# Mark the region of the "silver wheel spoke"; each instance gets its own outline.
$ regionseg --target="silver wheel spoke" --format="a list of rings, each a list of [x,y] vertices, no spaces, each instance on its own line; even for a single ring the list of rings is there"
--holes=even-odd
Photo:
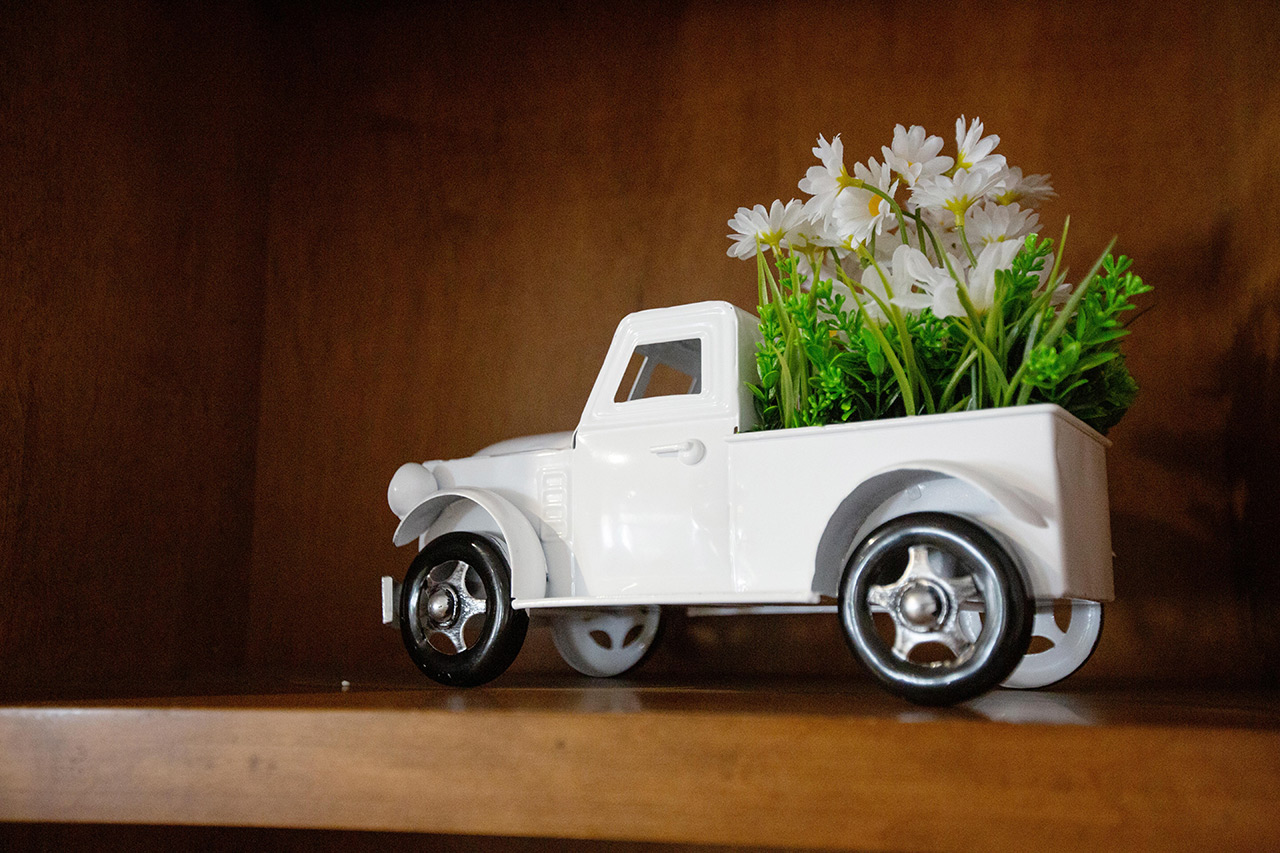
[[[981,633],[982,625],[982,618],[978,610],[963,610],[958,616],[958,626],[964,636],[968,642],[972,643],[976,642]]]
[[[899,659],[909,662],[911,653],[917,646],[927,643],[935,643],[946,647],[954,656],[954,660],[948,662],[944,665],[953,666],[966,662],[972,655],[974,647],[957,622],[953,622],[940,630],[924,633],[913,631],[903,626],[895,626],[896,631],[893,652]],[[930,664],[936,666],[945,664]]]
[[[881,611],[888,611],[891,606],[893,591],[897,586],[890,587],[878,585],[874,585],[868,588],[867,600],[872,609],[878,609]]]
[[[452,573],[441,583],[452,588],[457,592],[466,594],[466,580],[469,569],[469,565],[461,561],[456,561]]]
[[[927,640],[930,635],[915,632],[895,621],[895,639],[892,649],[894,654],[903,661],[908,661],[911,651],[922,642]]]
[[[903,574],[896,585],[900,585],[913,579],[922,578],[936,578],[930,564],[931,549],[927,545],[919,544],[910,546],[908,562]]]
[[[463,623],[457,622],[447,628],[442,629],[438,632],[447,638],[453,645],[456,651],[460,653],[466,650],[467,647],[462,634]]]
[[[458,624],[465,624],[466,620],[475,615],[484,615],[487,611],[487,601],[473,597],[465,587],[454,590],[457,594],[460,611],[458,620]]]
[[[948,576],[950,566],[936,566],[946,555],[924,544],[909,546],[907,563],[900,577],[893,584],[869,586],[867,596],[869,609],[889,612],[893,620],[895,632],[892,652],[898,659],[909,662],[912,651],[921,644],[934,643],[942,645],[952,653],[954,660],[944,665],[957,665],[967,660],[973,655],[975,638],[968,637],[964,626],[958,618],[958,611],[966,606],[979,609],[985,601],[972,575]],[[933,630],[924,630],[918,617],[909,617],[903,610],[910,604],[917,606],[922,589],[932,589],[934,593],[947,599],[938,603],[950,615]]]
[[[962,576],[944,579],[945,583],[954,595],[957,606],[962,606],[967,603],[976,604],[982,604],[984,599],[971,574]]]
[[[947,647],[955,656],[957,664],[966,660],[973,652],[973,644],[965,635],[958,622],[954,620],[934,635],[936,641]]]

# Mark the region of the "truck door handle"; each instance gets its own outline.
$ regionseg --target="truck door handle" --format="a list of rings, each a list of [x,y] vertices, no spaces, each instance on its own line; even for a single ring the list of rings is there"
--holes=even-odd
[[[675,456],[686,465],[693,465],[699,463],[705,456],[706,448],[704,443],[696,439],[691,439],[676,444],[652,446],[650,452],[660,457]]]

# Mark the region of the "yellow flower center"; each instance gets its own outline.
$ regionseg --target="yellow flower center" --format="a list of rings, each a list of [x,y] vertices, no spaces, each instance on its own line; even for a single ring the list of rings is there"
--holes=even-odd
[[[959,222],[967,210],[975,200],[967,196],[961,196],[956,198],[948,199],[944,204],[945,208],[953,212],[956,216]]]

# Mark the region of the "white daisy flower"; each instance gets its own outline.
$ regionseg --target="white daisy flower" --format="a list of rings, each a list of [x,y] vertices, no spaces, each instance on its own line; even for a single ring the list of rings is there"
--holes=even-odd
[[[1057,196],[1049,182],[1050,174],[1024,176],[1020,167],[1009,167],[1003,190],[994,197],[998,204],[1007,205],[1020,201],[1032,206]]]
[[[945,270],[934,268],[925,255],[915,248],[899,244],[894,251],[891,260],[879,264],[879,271],[874,265],[864,270],[861,279],[862,289],[874,292],[881,300],[898,306],[912,313],[935,307],[936,293],[945,290],[947,285],[954,285],[954,281]],[[863,299],[868,314],[877,321],[884,322],[884,313],[870,297]],[[881,274],[888,279],[888,289]]]
[[[800,190],[814,196],[806,204],[806,213],[816,219],[828,219],[840,193],[852,183],[843,163],[843,145],[839,135],[837,135],[828,143],[823,136],[819,136],[817,144],[812,150],[814,155],[822,162],[822,166],[811,166],[798,184]]]
[[[841,247],[841,238],[829,225],[825,219],[811,215],[806,205],[801,219],[792,230],[787,242],[789,247],[798,253],[815,254],[825,254],[827,249]]]
[[[865,243],[873,234],[882,234],[893,214],[892,207],[886,199],[866,189],[856,186],[851,186],[838,196],[831,213],[836,232],[842,240],[847,240],[851,244]],[[854,177],[863,183],[875,187],[890,197],[894,197],[899,183],[892,180],[893,172],[873,158],[867,164],[857,163],[854,168]]]
[[[977,259],[977,265],[969,271],[967,285],[969,297],[976,311],[981,314],[993,307],[995,291],[995,274],[997,270],[1008,269],[1022,245],[1016,241],[990,242],[982,250]]]
[[[949,157],[939,155],[944,143],[940,136],[927,136],[924,127],[914,125],[908,130],[899,124],[895,126],[892,147],[881,147],[886,164],[901,176],[909,188],[923,177],[930,177],[944,173],[952,167],[954,161]]]
[[[734,242],[726,253],[735,258],[746,259],[755,256],[760,246],[776,250],[787,245],[797,230],[805,221],[802,202],[793,199],[785,204],[780,200],[775,200],[767,211],[760,203],[753,208],[740,207],[734,217],[726,223],[736,232],[726,236]]]
[[[912,189],[912,201],[920,208],[941,208],[952,212],[959,222],[970,207],[979,202],[988,194],[1001,188],[1003,171],[986,168],[979,168],[974,170],[960,169],[951,176],[941,175],[922,180]]]
[[[954,280],[945,269],[933,267],[926,256],[918,250],[907,246],[900,246],[895,251],[892,263],[891,286],[893,290],[893,303],[912,313],[918,313],[927,308],[939,316],[950,316],[938,312],[948,310],[951,304],[944,300],[940,306],[939,295],[949,293],[958,306],[958,300],[955,296]]]
[[[930,308],[933,314],[939,318],[960,317],[967,316],[958,294],[958,286],[956,280],[948,277],[947,281],[942,283],[930,293],[931,299]]]
[[[1020,246],[1017,242],[1004,241],[988,244],[979,255],[976,268],[963,269],[956,259],[952,258],[952,265],[963,280],[970,300],[979,316],[993,307],[995,288],[995,274],[997,270],[1009,268]],[[934,275],[925,285],[925,290],[931,301],[928,306],[937,317],[965,317],[967,314],[960,299],[957,281],[949,275]]]
[[[1016,203],[1005,205],[991,202],[987,202],[979,206],[972,206],[967,213],[966,234],[972,245],[985,244],[1009,240],[1017,240],[1039,230],[1039,215],[1030,209],[1024,210]]]
[[[967,170],[972,171],[980,167],[995,169],[1003,168],[1006,162],[1004,155],[995,155],[991,153],[1000,141],[997,135],[982,136],[984,124],[976,117],[967,128],[963,114],[956,123],[957,156],[955,166],[956,170]]]

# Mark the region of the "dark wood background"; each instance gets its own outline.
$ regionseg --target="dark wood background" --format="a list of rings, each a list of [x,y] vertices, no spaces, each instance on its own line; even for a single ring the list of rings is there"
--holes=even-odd
[[[725,222],[739,206],[795,196],[816,135],[842,133],[849,163],[878,153],[896,123],[921,124],[949,139],[957,115],[980,115],[1014,165],[1052,175],[1060,196],[1041,211],[1052,233],[1072,215],[1071,266],[1082,271],[1113,234],[1156,290],[1127,347],[1143,395],[1117,429],[1109,459],[1118,591],[1098,653],[1078,679],[1258,683],[1278,675],[1280,571],[1272,538],[1280,519],[1280,167],[1280,10],[1272,3],[934,3],[324,4],[50,3],[0,11],[0,690],[5,695],[140,690],[171,679],[262,673],[361,682],[412,676],[396,634],[378,624],[378,576],[402,573],[412,555],[393,549],[385,483],[401,461],[464,455],[504,437],[573,427],[617,319],[630,310],[717,297],[753,308],[754,268],[726,257]],[[743,673],[858,673],[831,620],[764,619],[676,622],[644,678],[697,678]],[[566,672],[539,628],[515,669]]]

